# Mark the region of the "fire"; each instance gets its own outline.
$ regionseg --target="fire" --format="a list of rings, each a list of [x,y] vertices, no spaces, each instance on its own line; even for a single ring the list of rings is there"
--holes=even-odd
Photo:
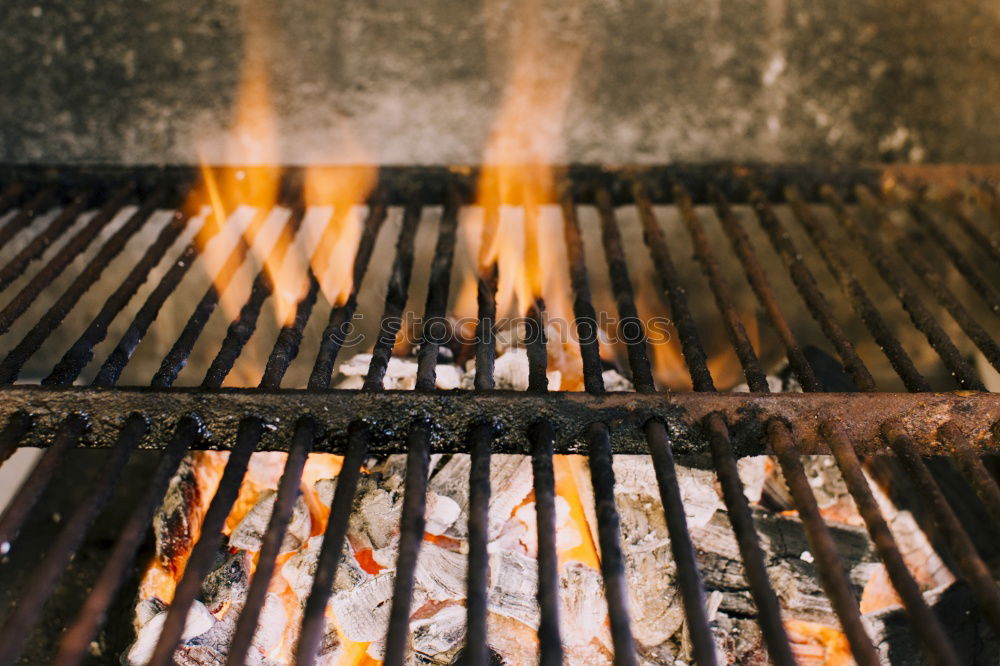
[[[207,206],[210,224],[221,225],[226,233],[239,224],[235,214],[242,209],[251,209],[254,223],[234,231],[248,245],[253,262],[266,274],[272,285],[274,319],[282,326],[292,323],[297,305],[308,289],[307,267],[311,268],[327,301],[336,306],[345,302],[352,288],[351,266],[361,233],[361,213],[359,209],[375,185],[377,171],[371,157],[346,122],[339,123],[337,150],[327,152],[324,159],[346,166],[306,168],[302,205],[313,208],[303,221],[301,230],[286,253],[272,251],[275,244],[264,241],[259,231],[280,201],[283,174],[277,118],[272,104],[267,63],[268,44],[263,16],[256,11],[246,14],[246,51],[232,124],[221,151],[224,163],[239,166],[209,167],[202,156],[201,181],[189,197],[187,208],[197,210]],[[201,248],[206,267],[220,293],[220,304],[227,317],[233,319],[242,303],[219,282],[219,271],[237,238],[228,243],[209,243]],[[288,214],[286,210],[279,223],[283,227]]]
[[[837,628],[817,623],[798,620],[786,620],[784,624],[792,646],[792,651],[800,665],[847,666],[854,663],[846,635]]]
[[[510,40],[512,60],[500,109],[486,148],[477,191],[477,203],[483,214],[483,230],[478,256],[479,274],[485,274],[497,267],[497,316],[524,316],[533,308],[545,312],[546,320],[560,324],[563,330],[549,330],[549,362],[564,375],[564,388],[575,388],[582,383],[582,370],[575,342],[569,339],[572,327],[563,324],[573,321],[561,213],[557,205],[556,181],[552,166],[561,156],[564,118],[581,53],[581,43],[568,44],[556,33],[545,30],[538,4],[528,0],[519,5],[518,18],[511,26]]]

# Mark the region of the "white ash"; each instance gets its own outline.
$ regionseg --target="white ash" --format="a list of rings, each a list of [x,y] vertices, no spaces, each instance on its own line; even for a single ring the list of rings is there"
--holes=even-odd
[[[463,599],[465,595],[465,586],[467,566],[467,557],[465,553],[447,550],[432,543],[423,543],[415,571],[415,608],[428,601],[440,602]]]
[[[231,534],[229,540],[230,547],[255,552],[259,551],[272,514],[277,495],[276,491],[268,489],[246,514]],[[303,498],[299,496],[296,500],[288,527],[279,552],[286,552],[297,550],[308,539],[310,528],[310,514]]]
[[[451,605],[445,607],[430,617],[417,619],[410,623],[412,651],[428,658],[436,663],[442,655],[453,655],[461,648],[465,638],[466,630],[466,608],[462,605]]]
[[[135,640],[127,652],[126,659],[128,664],[136,666],[147,664],[151,658],[158,642],[168,613],[164,610],[153,617],[141,627]],[[217,621],[204,605],[195,600],[187,616],[182,636],[182,641],[188,641],[210,630]]]
[[[393,571],[384,571],[363,581],[352,588],[339,592],[332,597],[330,604],[345,636],[352,641],[367,642],[380,640],[384,635],[391,607],[394,579]]]

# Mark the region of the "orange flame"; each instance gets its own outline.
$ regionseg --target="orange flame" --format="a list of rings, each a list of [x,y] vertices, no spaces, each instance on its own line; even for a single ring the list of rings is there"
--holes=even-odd
[[[298,303],[308,290],[307,268],[311,267],[327,300],[333,305],[343,304],[353,287],[351,269],[362,226],[357,207],[362,204],[376,183],[374,161],[344,122],[338,124],[339,147],[327,159],[351,167],[311,167],[306,170],[303,196],[305,206],[322,208],[319,215],[306,214],[297,238],[293,239],[286,253],[275,252],[260,232],[270,212],[278,205],[282,176],[278,123],[272,105],[267,67],[267,43],[262,15],[257,11],[248,14],[246,57],[241,75],[233,121],[223,148],[225,163],[239,165],[210,169],[202,158],[202,182],[188,200],[188,207],[210,206],[211,222],[230,232],[229,227],[238,223],[234,215],[242,206],[255,210],[254,222],[244,229],[235,230],[250,249],[250,256],[271,281],[275,318],[280,325],[290,325]],[[210,243],[201,249],[214,283],[221,293],[220,303],[227,316],[234,317],[240,306],[219,281],[219,269],[232,248],[231,243]]]
[[[556,205],[557,197],[553,164],[561,157],[563,121],[582,51],[581,44],[566,44],[558,35],[543,29],[543,19],[536,2],[525,0],[511,29],[512,62],[500,110],[488,141],[477,188],[477,203],[483,211],[483,231],[479,247],[478,268],[482,275],[496,267],[498,277],[497,294],[497,316],[520,316],[543,302],[549,320],[573,322],[568,296],[570,292],[561,213]],[[550,362],[568,378],[568,386],[580,383],[579,355],[575,344],[564,335],[554,344],[549,344]]]

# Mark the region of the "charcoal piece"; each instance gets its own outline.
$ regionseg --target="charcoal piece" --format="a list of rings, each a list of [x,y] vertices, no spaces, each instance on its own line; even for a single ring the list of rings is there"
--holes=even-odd
[[[598,570],[578,562],[569,562],[563,566],[560,577],[560,588],[559,592],[560,612],[559,616],[561,637],[563,642],[573,655],[572,660],[576,663],[590,655],[589,662],[599,658],[600,653],[611,654],[612,648],[610,628],[606,621],[608,614],[607,604],[605,599],[601,574]]]
[[[257,502],[244,516],[230,535],[229,540],[230,547],[255,552],[259,551],[271,517],[277,496],[273,489],[262,492]],[[281,547],[281,552],[288,552],[300,548],[309,535],[311,524],[310,514],[304,499],[301,495],[297,499]]]
[[[415,572],[415,602],[412,607],[416,608],[429,600],[440,602],[443,601],[464,599],[466,591],[467,556],[463,553],[447,550],[431,543],[424,543],[420,551]]]
[[[463,605],[450,605],[442,608],[431,616],[412,621],[410,626],[412,650],[417,654],[428,658],[424,663],[449,664],[463,643],[466,632],[466,611]]]
[[[168,613],[164,611],[154,617],[139,630],[137,637],[126,653],[126,663],[136,666],[145,665],[151,658],[158,642]],[[210,630],[217,621],[202,603],[195,601],[188,613],[181,639],[186,642]]]
[[[205,645],[181,645],[174,653],[174,664],[177,666],[224,666],[226,658],[224,654],[211,646]]]
[[[491,582],[488,599],[488,609],[492,613],[511,618],[535,630],[540,622],[540,613],[536,598],[536,593],[538,581],[537,564],[536,560],[517,553],[501,552],[490,557]]]
[[[202,517],[199,508],[201,504],[201,493],[191,458],[185,457],[170,482],[162,503],[153,518],[153,527],[156,543],[156,556],[161,565],[173,574],[178,573],[194,545],[194,541],[200,530]]]
[[[987,621],[979,609],[972,591],[964,581],[927,592],[923,595],[941,622],[956,651],[961,664],[1000,664],[1000,641],[992,632]],[[923,663],[923,651],[905,611],[898,605],[875,613],[864,615],[864,621],[884,663],[896,665]]]
[[[384,638],[391,606],[394,580],[395,576],[394,572],[386,571],[371,577],[350,589],[336,593],[331,600],[331,606],[345,636],[351,641],[364,642],[378,641]]]
[[[304,602],[311,591],[313,581],[323,540],[323,536],[315,536],[308,540],[305,547],[294,554],[281,566],[280,574],[300,601]],[[350,543],[346,543],[344,555],[338,567],[333,589],[338,592],[352,589],[364,581],[372,577],[359,566]]]
[[[247,595],[252,564],[251,555],[246,551],[236,551],[224,559],[221,564],[206,576],[201,588],[200,599],[212,613],[218,613],[227,603],[241,609]]]

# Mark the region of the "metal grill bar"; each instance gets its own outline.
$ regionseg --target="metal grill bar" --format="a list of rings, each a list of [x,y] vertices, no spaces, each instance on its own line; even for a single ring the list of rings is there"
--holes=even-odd
[[[831,272],[835,275],[844,293],[909,391],[928,392],[931,386],[920,373],[858,280],[848,267],[846,263],[797,191],[789,187],[786,194],[800,224],[810,236]],[[833,318],[826,315],[828,309],[807,267],[798,259],[801,255],[765,200],[758,196],[754,202],[761,225],[767,232],[773,245],[789,269],[803,297],[813,310],[816,318],[821,322],[834,322]],[[839,345],[841,354],[859,387],[875,390],[874,380],[845,343]],[[826,336],[842,340],[843,333],[832,327]]]
[[[178,583],[150,664],[154,666],[165,666],[172,662],[174,651],[181,638],[189,610],[199,592],[221,542],[223,525],[235,502],[252,454],[256,449],[265,431],[265,423],[258,417],[244,417],[240,422],[237,437],[229,456],[217,489],[206,512],[200,538],[192,550],[182,577]],[[264,268],[257,274],[247,300],[235,321],[231,323],[219,352],[206,375],[203,386],[207,388],[218,388],[228,374],[241,350],[255,328],[263,301],[271,294],[274,285],[267,266],[280,266],[304,214],[299,208],[291,215],[265,261]],[[275,344],[280,347],[289,344],[289,338],[279,338]]]
[[[229,255],[189,318],[184,328],[172,347],[162,361],[159,369],[151,381],[151,386],[167,388],[171,386],[184,366],[194,345],[223,294],[229,286],[236,273],[244,261],[266,220],[266,211],[258,211],[240,238],[236,246]]]
[[[295,662],[308,666],[314,662],[321,642],[327,604],[336,572],[342,557],[350,511],[371,435],[368,426],[354,423],[333,499],[312,588],[305,608]],[[400,316],[406,304],[413,261],[414,241],[417,227],[421,214],[421,206],[414,197],[406,209],[396,246],[396,256],[387,292],[377,340],[363,390],[370,393],[383,391],[383,380],[393,346],[400,327]]]
[[[950,448],[960,469],[994,520],[1000,525],[1000,489],[995,478],[988,471],[979,456],[975,454],[965,434],[953,423],[949,422],[942,425],[938,431],[939,436],[943,443]]]
[[[162,189],[152,194],[139,209],[105,244],[84,270],[14,349],[10,351],[0,366],[0,385],[13,383],[17,378],[24,364],[41,346],[78,302],[80,298],[99,278],[110,262],[123,250],[126,243],[141,227],[165,200],[167,195],[167,189]]]
[[[711,189],[718,216],[743,266],[752,288],[784,346],[788,360],[799,382],[805,391],[816,391],[822,388],[797,341],[771,287],[764,270],[740,221],[733,212],[727,200],[716,188]]]
[[[680,185],[675,185],[676,203],[693,242],[695,255],[708,281],[718,308],[723,317],[727,332],[744,372],[751,391],[765,393],[769,391],[766,378],[738,312],[729,286],[722,273],[721,268],[711,248],[690,196]]]
[[[869,491],[858,460],[843,435],[836,423],[828,420],[821,427],[863,516],[872,538],[890,573],[891,579],[901,595],[910,595],[905,605],[913,620],[927,632],[924,636],[933,638],[935,644],[924,648],[939,663],[954,663],[954,654],[947,642],[941,643],[943,631],[925,604],[916,584],[903,564],[894,541]],[[838,580],[843,578],[836,569],[841,566],[835,552],[828,549],[826,542],[832,543],[827,529],[811,515],[819,511],[808,505],[803,512],[800,502],[801,495],[808,504],[816,504],[800,465],[796,469],[794,457],[781,455],[782,447],[794,452],[794,442],[783,425],[773,422],[769,429],[769,435],[786,475],[795,477],[791,491],[805,523],[811,546],[825,551],[820,566],[826,586],[851,642],[852,650],[859,661],[871,658],[874,653],[870,640],[864,632],[853,596]],[[789,268],[797,268],[795,280],[804,299],[814,302],[811,309],[816,319],[824,322],[823,329],[835,346],[841,347],[846,366],[852,368],[863,390],[874,391],[875,387],[870,373],[835,321],[811,274],[802,262],[788,235],[781,230],[780,224],[767,202],[759,194],[755,199],[755,206],[762,224],[770,227],[771,237]],[[818,390],[816,386],[803,386],[806,391]],[[851,614],[846,618],[841,614],[844,609]],[[809,217],[808,212],[803,210],[800,216]],[[862,301],[868,297],[861,292]]]
[[[914,273],[924,281],[940,304],[947,310],[966,334],[984,354],[995,368],[1000,369],[1000,348],[989,333],[977,322],[946,285],[942,276],[926,259],[913,238],[902,234],[894,234],[894,239],[901,255],[911,267]],[[887,232],[888,222],[884,211],[869,191],[859,187],[859,197],[863,205],[877,221],[878,227]]]
[[[772,661],[778,666],[791,666],[796,663],[782,620],[779,602],[770,583],[748,503],[740,477],[725,421],[719,413],[711,413],[704,421],[717,473],[723,492],[723,497],[740,551],[751,592],[758,611],[758,620]],[[636,181],[633,190],[644,232],[644,238],[656,266],[662,290],[668,297],[671,315],[675,318],[683,353],[695,391],[715,392],[715,386],[707,365],[707,359],[689,307],[686,294],[644,188]]]
[[[826,422],[823,428],[840,470],[890,577],[892,584],[902,601],[926,653],[938,664],[958,664],[959,660],[939,621],[927,605],[917,584],[907,568],[894,538],[869,487],[860,462],[842,430],[837,424]]]
[[[767,426],[768,442],[777,455],[803,523],[810,546],[816,553],[817,566],[824,589],[831,598],[832,604],[846,634],[855,658],[862,664],[877,664],[878,660],[873,646],[862,625],[859,610],[828,528],[821,516],[803,469],[791,434],[783,423],[773,420]],[[739,355],[750,387],[754,391],[769,392],[769,386],[736,312],[724,280],[717,274],[716,263],[710,252],[702,229],[689,199],[679,190],[678,197],[682,212],[697,248],[702,265],[710,279],[716,282],[714,289],[720,308],[727,311],[726,324],[732,341],[743,340],[748,350]]]
[[[49,246],[73,224],[88,204],[92,196],[88,194],[76,194],[71,201],[50,223],[48,227],[27,245],[0,270],[0,291],[4,290],[15,280],[22,275],[29,264],[41,256]]]
[[[84,500],[69,517],[65,527],[51,545],[47,554],[26,584],[27,594],[23,595],[17,606],[17,611],[10,614],[0,631],[0,663],[14,663],[30,630],[36,623],[44,605],[52,593],[62,573],[79,547],[97,514],[109,499],[129,456],[147,431],[146,421],[141,415],[133,414],[123,427],[117,444],[94,475],[90,489]]]
[[[671,444],[666,429],[661,421],[652,418],[644,427],[666,516],[671,549],[677,568],[680,588],[695,659],[699,664],[713,664],[717,663],[715,643],[709,627],[705,607],[704,589],[698,568],[693,544],[688,529],[675,468]],[[620,333],[628,344],[630,365],[636,390],[640,392],[651,392],[655,390],[651,369],[646,352],[646,343],[636,309],[620,234],[608,195],[597,192],[598,211],[601,215],[602,239],[620,319]],[[640,329],[629,333],[629,323]]]
[[[794,441],[786,426],[778,421],[772,421],[768,428],[769,441],[775,452],[805,529],[811,551],[816,559],[818,574],[850,644],[852,653],[857,663],[868,666],[876,666],[881,663],[862,622],[857,600],[850,587],[850,583],[828,527],[822,517],[797,452]]]
[[[922,207],[915,202],[911,202],[907,207],[910,216],[920,224],[933,238],[935,242],[945,253],[953,264],[988,306],[994,315],[1000,316],[1000,294],[971,262],[967,259],[965,255],[954,243],[949,235],[945,233],[938,222]],[[982,233],[963,216],[957,216],[962,220],[961,227],[968,233],[971,228],[973,238],[978,240],[982,238]],[[996,249],[987,239],[983,245],[984,249]]]
[[[467,609],[466,618],[466,640],[463,651],[468,666],[485,666],[490,663],[487,639],[488,591],[489,579],[489,506],[491,494],[490,470],[492,449],[495,434],[494,423],[479,421],[472,428],[469,440],[471,445],[470,456],[468,534],[469,551],[466,590]],[[494,388],[496,297],[498,272],[495,264],[484,270],[481,265],[495,228],[488,216],[482,232],[477,280],[477,315],[474,388],[476,392],[491,392]],[[495,211],[486,209],[486,216],[494,215]]]
[[[595,422],[587,431],[589,462],[598,526],[598,537],[601,553],[601,568],[608,607],[616,664],[625,666],[636,663],[635,647],[630,626],[624,558],[620,541],[620,520],[614,498],[615,481],[608,425]],[[585,387],[589,393],[599,395],[605,392],[597,336],[597,318],[592,302],[586,266],[583,260],[583,243],[575,208],[564,187],[561,199],[572,289],[574,298],[574,314],[583,367]]]
[[[28,202],[21,206],[19,211],[0,228],[0,247],[4,247],[11,239],[27,227],[37,215],[46,211],[56,203],[58,189],[54,187],[45,187],[38,192]]]
[[[955,376],[961,386],[973,390],[986,390],[974,370],[962,356],[951,340],[924,305],[909,281],[895,271],[889,261],[887,253],[880,241],[872,234],[864,229],[847,208],[843,201],[831,187],[824,187],[822,191],[824,197],[833,208],[840,223],[860,245],[885,282],[890,286],[910,316],[915,326],[924,333],[929,343],[939,355],[942,361]]]
[[[178,213],[171,222],[164,226],[157,238],[121,284],[108,299],[86,330],[65,353],[60,361],[41,383],[45,385],[59,385],[72,383],[93,357],[93,349],[106,337],[108,328],[114,319],[125,307],[148,276],[150,271],[157,265],[185,228],[191,219]]]
[[[273,509],[262,545],[243,611],[240,615],[226,663],[235,666],[244,662],[258,626],[258,618],[276,567],[276,560],[293,512],[300,481],[308,453],[312,450],[319,429],[314,418],[303,415],[296,423],[293,443],[283,471]],[[319,283],[311,266],[307,276],[308,291],[299,303],[293,323],[282,328],[267,363],[260,385],[265,388],[278,388],[285,371],[297,354],[303,333],[318,294]],[[353,300],[365,273],[376,234],[385,218],[385,210],[372,207],[360,242],[361,248],[356,256],[354,270],[355,280],[351,296]],[[316,248],[312,265],[323,264],[336,224],[331,221]],[[325,363],[325,358],[322,354],[315,360],[314,371]]]
[[[194,417],[183,417],[178,424],[175,434],[168,444],[145,493],[126,522],[115,545],[76,618],[65,634],[54,663],[60,666],[75,666],[83,661],[93,636],[106,617],[107,611],[121,586],[141,544],[145,537],[154,514],[167,490],[170,481],[188,448],[201,437],[201,424]]]
[[[84,250],[103,228],[115,218],[117,213],[132,194],[131,184],[123,187],[107,201],[82,230],[71,239],[66,244],[32,280],[0,312],[0,334],[7,332],[11,326],[38,297],[47,286],[60,275],[69,263]]]
[[[884,437],[905,467],[919,490],[921,497],[929,507],[956,561],[962,575],[968,580],[975,595],[994,632],[1000,633],[1000,593],[987,568],[923,460],[915,452],[909,437],[897,424],[887,423],[883,429]]]
[[[540,664],[547,666],[562,664],[563,654],[559,626],[558,594],[559,580],[556,552],[556,525],[553,456],[554,430],[546,421],[540,421],[529,434],[533,443],[532,456],[533,485],[535,494],[538,552],[538,580],[537,599],[541,613],[538,635],[540,646]]]
[[[614,491],[612,451],[627,451],[638,429],[652,454],[696,658],[699,663],[714,663],[715,647],[672,459],[675,446],[685,453],[711,450],[760,621],[774,663],[793,663],[733,454],[760,452],[764,441],[777,453],[816,559],[818,572],[859,662],[873,663],[873,649],[826,524],[820,516],[798,455],[805,452],[832,451],[927,653],[941,663],[957,662],[950,645],[907,570],[862,473],[857,453],[877,452],[879,427],[929,503],[962,574],[969,581],[994,631],[1000,618],[1000,593],[920,456],[930,452],[951,454],[994,519],[1000,519],[1000,488],[978,455],[996,445],[981,438],[1000,422],[994,395],[881,394],[771,206],[784,188],[792,208],[866,327],[910,390],[929,391],[929,384],[805,203],[819,191],[963,386],[980,386],[972,368],[925,303],[898,273],[876,235],[860,227],[835,191],[876,185],[870,175],[805,182],[779,170],[771,180],[758,173],[718,171],[717,186],[704,171],[637,170],[635,175],[568,170],[561,203],[587,396],[548,394],[545,305],[539,298],[529,314],[529,394],[492,392],[498,266],[482,267],[479,278],[476,395],[433,392],[438,341],[426,321],[418,356],[418,391],[407,395],[381,391],[409,291],[415,237],[423,205],[445,202],[424,315],[430,321],[446,312],[460,196],[470,175],[432,172],[426,184],[389,171],[384,188],[373,196],[354,264],[354,286],[346,303],[334,304],[309,381],[310,392],[327,389],[388,204],[406,204],[374,356],[363,392],[298,393],[280,390],[319,294],[318,267],[303,274],[294,318],[280,328],[257,392],[215,392],[252,335],[273,286],[263,270],[229,329],[200,389],[165,390],[175,381],[223,292],[247,257],[265,213],[259,211],[154,376],[154,392],[66,387],[88,363],[110,325],[190,222],[178,215],[163,230],[43,383],[52,388],[5,388],[2,412],[10,418],[0,435],[1,462],[19,443],[42,443],[50,447],[0,520],[0,542],[8,548],[59,464],[75,445],[113,446],[52,548],[29,579],[19,610],[0,626],[0,660],[16,658],[66,565],[115,487],[131,451],[145,441],[161,448],[164,433],[177,424],[150,488],[128,520],[79,617],[63,640],[57,663],[77,664],[123,581],[157,504],[183,455],[206,444],[195,412],[204,417],[214,441],[234,441],[222,480],[206,517],[152,662],[167,664],[220,539],[253,450],[285,447],[290,451],[244,611],[228,656],[229,664],[243,663],[251,643],[310,450],[337,450],[344,432],[349,441],[297,649],[301,664],[313,662],[325,625],[325,608],[344,545],[352,501],[365,457],[371,452],[399,451],[400,442],[382,432],[390,427],[405,433],[409,451],[396,587],[387,635],[386,663],[403,664],[421,535],[432,432],[462,430],[465,444],[445,449],[470,451],[468,626],[464,658],[470,664],[488,664],[487,633],[489,467],[492,450],[531,450],[538,515],[540,631],[542,663],[561,662],[552,456],[556,450],[588,453],[615,663],[635,663]],[[733,202],[749,202],[814,318],[866,395],[766,396],[767,376],[742,324],[721,263],[716,257],[693,204],[711,201],[755,294],[782,343],[793,370],[808,391],[820,388]],[[654,390],[615,206],[634,202],[697,395],[641,394]],[[717,395],[685,289],[651,206],[670,201],[670,191],[694,244],[695,254],[754,394],[745,397]],[[635,325],[627,350],[638,394],[606,395],[576,204],[594,203],[600,218],[603,248],[623,329]],[[996,312],[992,287],[955,246],[942,242],[922,199],[904,202],[918,229],[903,234],[905,257],[970,338],[996,366],[997,345],[941,274],[929,268],[922,252],[935,241],[982,300]],[[112,193],[100,210],[0,313],[7,329],[115,216],[133,192],[171,195],[180,181],[139,177]],[[64,186],[24,178],[34,194],[12,219],[25,230],[40,210],[58,201],[68,202],[0,273],[13,278],[68,231],[84,207],[98,198],[80,183]],[[9,382],[100,275],[103,268],[146,221],[137,217],[152,205],[144,193],[138,211],[97,252],[80,275],[2,366]],[[207,223],[151,292],[99,372],[94,386],[112,386],[205,243],[222,225]],[[304,207],[296,205],[267,263],[278,265],[304,218]],[[887,202],[860,188],[858,200],[881,220]],[[20,181],[0,194],[0,209],[18,204],[26,187]],[[977,204],[996,216],[996,195],[982,188],[972,190]],[[265,438],[266,412],[296,423]],[[982,233],[971,218],[959,223],[973,241]],[[239,427],[219,425],[237,412]],[[487,232],[499,211],[487,211]],[[493,417],[514,432],[495,430]],[[883,423],[899,418],[907,429]]]
[[[948,196],[945,206],[950,219],[956,221],[963,230],[973,241],[974,245],[989,254],[996,266],[1000,266],[1000,243],[986,235],[970,218],[962,206],[959,195]],[[914,204],[914,209],[920,210],[926,203],[922,198]]]
[[[391,666],[402,666],[406,657],[412,597],[419,550],[424,534],[426,497],[431,445],[431,424],[424,420],[414,425],[409,436],[403,508],[400,525],[400,539],[384,661]],[[443,331],[435,331],[434,327],[442,324],[446,313],[457,227],[457,202],[453,197],[442,216],[432,266],[425,306],[425,316],[418,356],[417,390],[429,391],[434,389],[439,339],[443,339]]]

